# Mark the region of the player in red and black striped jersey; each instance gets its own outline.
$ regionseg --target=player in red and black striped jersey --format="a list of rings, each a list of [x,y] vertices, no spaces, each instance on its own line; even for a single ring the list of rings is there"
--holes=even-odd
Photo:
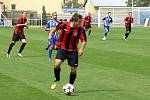
[[[127,17],[124,19],[126,30],[126,32],[124,36],[124,38],[126,41],[128,37],[131,32],[131,23],[133,23],[133,19],[132,14],[133,13],[129,12]]]
[[[7,57],[10,58],[10,52],[13,46],[15,45],[16,41],[20,41],[19,40],[23,43],[22,44],[18,53],[18,56],[23,57],[21,53],[23,50],[26,44],[26,40],[23,29],[24,29],[25,26],[28,30],[26,15],[27,15],[27,12],[25,11],[23,11],[21,16],[19,18],[17,22],[17,24],[14,31],[11,44],[9,46],[7,53]]]
[[[92,13],[88,12],[88,15],[84,17],[83,22],[83,27],[85,30],[86,31],[90,30],[89,31],[88,36],[90,36],[91,30],[91,21],[92,19],[91,14]]]
[[[54,82],[51,87],[51,89],[55,89],[56,87],[57,82],[60,81],[60,67],[61,65],[64,61],[66,58],[68,61],[68,65],[72,66],[71,67],[70,78],[69,83],[72,84],[73,84],[76,78],[77,69],[78,63],[78,56],[81,56],[83,53],[84,47],[85,49],[86,41],[87,41],[86,38],[85,30],[82,27],[81,29],[80,23],[82,19],[82,16],[80,14],[76,13],[75,13],[70,20],[70,21],[63,23],[59,23],[54,30],[51,31],[49,35],[49,39],[53,38],[52,37],[52,33],[58,30],[60,30],[61,31],[56,45],[57,51],[55,62],[54,71],[55,76],[56,80]],[[81,46],[78,52],[78,44],[80,39],[82,41]]]

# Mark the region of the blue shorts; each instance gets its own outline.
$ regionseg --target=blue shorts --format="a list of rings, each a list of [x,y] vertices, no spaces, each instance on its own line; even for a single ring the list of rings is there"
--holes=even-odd
[[[109,30],[110,26],[105,26],[104,24],[104,30],[108,32],[109,32]]]
[[[48,44],[55,46],[57,42],[58,39],[53,37],[51,41],[48,41]]]

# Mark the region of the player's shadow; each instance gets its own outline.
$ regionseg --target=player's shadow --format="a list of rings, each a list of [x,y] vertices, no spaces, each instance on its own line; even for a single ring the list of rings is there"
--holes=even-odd
[[[92,90],[86,90],[80,91],[76,91],[76,93],[82,93],[80,94],[85,93],[91,93],[104,92],[116,92],[121,90],[113,89],[94,89]]]
[[[73,91],[75,92],[69,95],[65,94],[66,96],[79,96],[83,94],[90,93],[104,92],[117,92],[121,90],[113,89],[94,89],[90,90],[86,90],[80,91],[79,90]],[[61,90],[61,92],[59,91],[60,92],[56,91],[58,92],[55,91],[55,93],[62,94],[64,94]]]
[[[28,55],[22,56],[26,58],[26,57],[30,57],[28,58],[32,57],[34,58],[35,57],[46,57],[48,55],[44,54],[40,54],[42,55]]]

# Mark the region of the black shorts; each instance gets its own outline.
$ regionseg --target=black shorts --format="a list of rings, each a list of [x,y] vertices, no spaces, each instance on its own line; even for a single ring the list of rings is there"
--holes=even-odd
[[[26,39],[24,34],[18,34],[14,33],[12,39],[12,41],[16,42],[17,41],[21,41],[22,39]]]
[[[66,58],[68,62],[68,66],[69,65],[72,67],[77,67],[78,65],[78,51],[68,51],[60,49],[57,49],[56,59],[59,59],[63,61],[64,61]]]
[[[131,32],[131,26],[126,26],[126,32]]]
[[[86,28],[84,29],[89,30],[87,29],[91,28],[91,24],[88,25],[84,27]]]

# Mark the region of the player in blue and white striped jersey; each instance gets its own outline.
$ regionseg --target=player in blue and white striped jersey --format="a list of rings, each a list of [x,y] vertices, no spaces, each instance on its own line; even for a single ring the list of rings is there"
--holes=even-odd
[[[103,36],[102,40],[106,40],[106,37],[109,31],[110,27],[110,23],[114,22],[113,21],[113,19],[111,17],[111,12],[108,12],[108,15],[102,19],[104,23],[104,31],[105,29],[104,38]]]
[[[48,45],[46,49],[47,51],[48,49],[48,57],[51,62],[52,58],[52,49],[55,49],[56,47],[56,45],[58,37],[58,32],[54,32],[56,33],[53,33],[52,40],[50,41],[48,41]],[[48,31],[49,31],[48,34],[49,36],[50,31],[54,29],[52,28],[55,28],[58,24],[60,21],[57,20],[57,12],[53,12],[52,15],[52,19],[49,20],[46,25],[45,30]]]

